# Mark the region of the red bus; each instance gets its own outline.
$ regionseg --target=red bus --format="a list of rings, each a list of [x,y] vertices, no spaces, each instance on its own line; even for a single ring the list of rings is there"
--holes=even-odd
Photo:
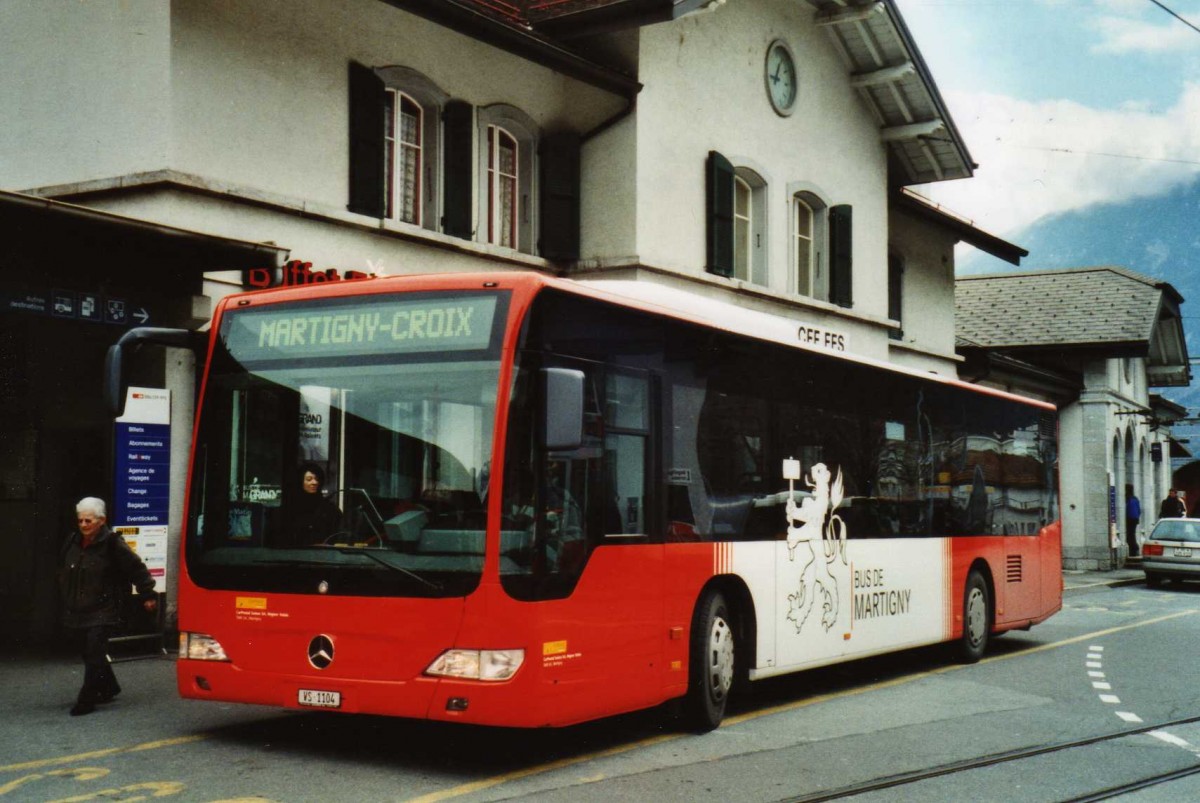
[[[787,321],[696,297],[684,308],[663,288],[644,283],[579,282],[523,272],[381,278],[248,293],[223,299],[213,320],[194,432],[179,580],[179,694],[191,698],[522,727],[561,726],[678,700],[690,726],[704,731],[720,724],[730,691],[749,681],[920,645],[955,641],[964,659],[978,661],[993,634],[1039,623],[1062,606],[1055,408],[1049,405],[837,352],[846,342]],[[183,342],[185,332],[135,330],[125,339]]]

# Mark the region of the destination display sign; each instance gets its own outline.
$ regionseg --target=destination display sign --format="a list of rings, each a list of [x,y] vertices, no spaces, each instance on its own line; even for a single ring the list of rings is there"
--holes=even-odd
[[[228,312],[223,320],[222,337],[230,353],[240,361],[277,360],[301,357],[348,356],[436,351],[467,351],[487,348],[491,339],[498,301],[496,295],[472,295],[411,298],[389,298],[354,304],[304,305],[280,305],[262,309]]]

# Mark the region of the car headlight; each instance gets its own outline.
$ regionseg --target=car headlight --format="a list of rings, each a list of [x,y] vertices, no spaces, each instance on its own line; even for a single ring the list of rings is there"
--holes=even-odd
[[[222,645],[214,638],[207,634],[181,631],[179,635],[179,658],[206,661],[230,661]]]
[[[487,681],[502,681],[510,679],[518,671],[524,660],[524,649],[487,650],[451,649],[444,652],[426,668],[426,674],[438,676]]]

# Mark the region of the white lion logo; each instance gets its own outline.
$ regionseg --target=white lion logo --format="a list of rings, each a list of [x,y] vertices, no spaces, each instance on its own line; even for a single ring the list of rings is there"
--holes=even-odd
[[[830,515],[841,503],[843,496],[843,482],[840,469],[831,486],[829,469],[821,462],[812,466],[810,479],[805,479],[805,484],[812,489],[812,496],[804,499],[798,508],[794,500],[794,477],[799,474],[798,462],[792,462],[792,471],[785,462],[785,476],[789,476],[789,491],[785,509],[787,520],[787,543],[790,561],[796,561],[796,547],[802,543],[808,545],[808,559],[800,573],[798,590],[788,595],[789,605],[788,617],[799,633],[820,598],[822,607],[821,624],[827,632],[837,622],[839,606],[838,582],[829,567],[839,558],[846,565],[846,526],[837,514]],[[815,543],[822,543],[823,565],[818,565]]]

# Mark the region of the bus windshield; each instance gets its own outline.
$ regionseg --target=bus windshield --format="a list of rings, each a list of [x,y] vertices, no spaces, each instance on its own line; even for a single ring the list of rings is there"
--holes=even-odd
[[[462,596],[475,588],[481,576],[502,325],[507,296],[494,293],[363,297],[252,307],[225,313],[216,342],[201,407],[191,486],[186,558],[191,578],[202,587],[257,591],[362,596]]]

